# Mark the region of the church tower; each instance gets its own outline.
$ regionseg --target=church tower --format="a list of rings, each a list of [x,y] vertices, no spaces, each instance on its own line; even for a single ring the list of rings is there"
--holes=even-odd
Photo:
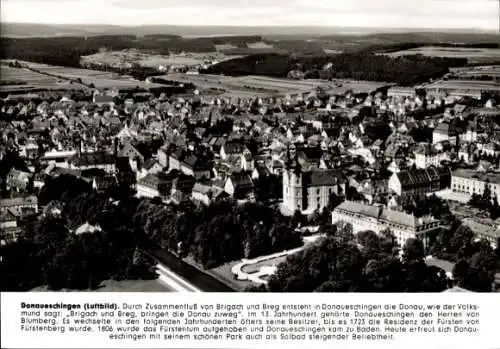
[[[287,152],[287,159],[285,165],[285,170],[283,173],[283,202],[286,208],[294,212],[296,210],[304,210],[303,203],[303,173],[301,164],[299,163],[297,155],[291,157],[289,149]]]

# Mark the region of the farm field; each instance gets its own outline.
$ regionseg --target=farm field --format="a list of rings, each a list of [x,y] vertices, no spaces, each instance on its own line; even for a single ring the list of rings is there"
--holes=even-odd
[[[93,84],[95,88],[102,89],[109,89],[113,88],[126,89],[132,89],[136,87],[147,89],[165,87],[165,85],[145,82],[136,80],[129,76],[121,76],[115,73],[79,68],[63,67],[27,62],[19,61],[22,65],[31,68],[12,68],[6,65],[1,65],[1,72],[2,80],[15,82],[20,81],[19,85],[12,84],[1,86],[0,91],[39,89],[50,89],[54,90],[59,89],[86,89],[85,85]],[[83,84],[81,84],[76,82],[79,78]]]
[[[422,47],[389,53],[385,54],[392,57],[397,57],[407,55],[411,55],[420,54],[425,56],[434,57],[467,58],[469,63],[484,63],[494,61],[498,61],[500,58],[500,49],[472,48],[435,47],[431,46]]]
[[[8,82],[8,84],[2,85],[0,91],[7,92],[26,91],[40,89],[60,90],[65,89],[85,89],[85,87],[77,84],[73,84],[66,80],[38,73],[25,68],[14,68],[2,65],[0,68],[0,74],[2,81]]]
[[[496,91],[500,92],[500,84],[496,83],[493,81],[464,80],[440,80],[425,86],[426,89],[435,89],[452,90],[475,91]]]
[[[160,66],[171,66],[175,67],[198,66],[208,63],[206,62],[216,61],[220,62],[229,59],[237,58],[239,56],[228,56],[218,52],[210,53],[190,53],[166,55],[154,54],[141,52],[137,50],[124,50],[122,51],[115,51],[96,53],[97,54],[82,57],[82,62],[86,63],[103,64],[111,66],[115,66],[137,64],[144,67],[156,68]]]
[[[356,93],[369,92],[388,84],[368,81],[359,81],[337,80],[333,83],[325,80],[292,80],[259,76],[230,77],[221,75],[195,74],[197,75],[174,73],[176,74],[168,74],[160,77],[166,80],[191,83],[200,89],[206,89],[215,88],[225,90],[224,96],[241,97],[246,97],[266,95],[282,95],[302,93],[306,93],[315,90],[318,86],[334,94],[342,94],[352,89]]]
[[[118,74],[84,69],[51,66],[43,68],[36,68],[41,72],[62,77],[68,79],[80,79],[85,84],[93,84],[97,88],[101,89],[112,88],[133,88],[137,87],[144,88],[161,87],[164,85],[147,83],[141,81],[135,80],[130,77],[120,76]]]
[[[450,68],[450,72],[454,73],[454,74],[464,78],[476,76],[482,76],[484,75],[494,77],[500,77],[500,66],[496,65],[492,65],[490,66],[467,67],[463,68]]]

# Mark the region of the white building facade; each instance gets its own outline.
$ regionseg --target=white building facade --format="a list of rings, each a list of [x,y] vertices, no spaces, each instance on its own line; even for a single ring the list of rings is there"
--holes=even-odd
[[[421,240],[426,248],[429,244],[430,234],[439,229],[439,221],[431,217],[416,218],[415,216],[401,212],[388,209],[382,206],[368,205],[358,202],[346,201],[332,211],[332,224],[340,222],[346,222],[352,225],[354,234],[364,231],[370,230],[378,234],[384,230],[389,229],[394,234],[399,246],[404,246],[408,239],[412,238]]]
[[[460,169],[452,173],[451,184],[451,189],[455,192],[471,195],[477,194],[478,195],[483,195],[486,187],[488,186],[490,190],[492,199],[495,195],[500,201],[500,174],[496,173],[481,173],[473,170],[465,169]]]

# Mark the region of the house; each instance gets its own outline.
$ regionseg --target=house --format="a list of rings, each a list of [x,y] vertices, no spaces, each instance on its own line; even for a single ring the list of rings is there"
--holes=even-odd
[[[173,177],[161,173],[158,174],[149,174],[142,178],[138,180],[136,188],[137,192],[137,197],[148,197],[150,198],[159,197],[163,200],[166,201],[170,199],[173,181]]]
[[[6,179],[7,188],[19,192],[23,192],[29,189],[29,184],[34,174],[27,172],[12,168],[8,173]]]
[[[310,169],[319,168],[323,155],[323,151],[317,147],[304,147],[296,149],[296,155],[299,162],[303,169]]]
[[[465,143],[460,146],[460,149],[458,153],[458,159],[468,164],[472,162],[471,149],[471,145],[466,143]]]
[[[0,210],[0,245],[3,246],[17,241],[19,237],[23,230],[17,225],[17,219],[16,215],[7,209],[8,210]]]
[[[408,165],[404,159],[393,159],[395,160],[391,161],[387,167],[387,170],[391,172],[392,173],[398,173],[404,171],[405,171],[408,169]]]
[[[0,210],[0,230],[12,228],[16,228],[17,226],[17,217],[10,209]]]
[[[224,190],[231,196],[236,199],[248,199],[252,200],[254,197],[254,186],[253,182],[251,178],[248,174],[244,173],[232,173],[227,179],[224,186]]]
[[[210,179],[213,166],[212,163],[207,160],[205,160],[192,154],[184,154],[179,160],[179,168],[181,172],[188,176],[193,176],[196,180],[205,179]]]
[[[460,141],[467,142],[475,142],[477,141],[479,136],[483,136],[484,135],[484,131],[482,130],[478,124],[477,120],[475,121],[470,121],[465,131],[465,133],[460,134]]]
[[[361,187],[358,191],[371,203],[378,197],[383,196],[389,193],[389,183],[388,179],[384,178],[373,178],[365,181],[361,183]]]
[[[457,117],[463,117],[468,107],[466,105],[460,104],[456,104],[453,108],[454,115]]]
[[[151,158],[144,162],[144,163],[141,168],[138,172],[138,178],[142,178],[146,176],[148,174],[156,174],[162,171],[163,167],[155,160]]]
[[[99,192],[103,192],[117,186],[117,181],[116,177],[112,176],[106,176],[104,177],[95,177],[92,181],[92,187],[95,191]]]
[[[10,212],[15,214],[20,217],[34,213],[38,213],[38,200],[36,196],[28,196],[24,197],[21,197],[4,199],[0,199],[0,211],[6,210],[10,210]]]
[[[409,97],[414,97],[416,93],[415,89],[413,88],[397,86],[396,86],[389,88],[387,92],[387,96],[392,98],[396,97],[400,97],[404,98]]]
[[[168,146],[164,146],[157,150],[157,158],[158,162],[162,168],[168,168],[169,166],[169,160],[171,149],[170,150]]]
[[[144,163],[145,159],[143,155],[141,153],[133,144],[129,142],[125,142],[124,144],[119,147],[120,148],[117,153],[118,158],[119,157],[128,158],[130,163],[130,165],[133,171],[138,171],[140,166]]]
[[[116,135],[116,138],[119,139],[122,143],[129,142],[135,138],[136,136],[137,138],[137,132],[127,127],[129,126],[125,125],[123,129]]]
[[[479,195],[483,195],[486,187],[490,189],[492,199],[495,195],[500,200],[500,174],[491,172],[482,173],[474,170],[466,169],[458,169],[451,174],[451,188],[453,192],[467,194],[471,196],[475,194]]]
[[[190,198],[191,198],[193,189],[196,182],[194,177],[186,175],[182,173],[180,175],[175,177],[172,182],[172,187],[171,198],[174,203],[179,203]]]
[[[270,175],[270,173],[269,169],[265,165],[261,163],[257,163],[257,164],[252,172],[251,178],[254,180],[261,178],[264,178]]]
[[[482,150],[481,150],[484,155],[496,157],[500,155],[500,145],[494,142],[490,142],[484,145],[483,144]]]
[[[473,217],[468,218],[464,218],[462,221],[463,224],[471,229],[474,233],[477,239],[480,239],[488,241],[493,249],[495,249],[499,246],[500,238],[500,225],[494,221],[490,219],[480,219]]]
[[[68,167],[68,161],[78,152],[74,150],[53,150],[51,151],[47,151],[40,160],[41,163],[46,165],[51,164],[56,164],[58,168],[59,167]]]
[[[419,218],[406,213],[389,209],[379,205],[369,205],[357,202],[349,201],[345,201],[335,208],[332,214],[332,225],[343,221],[352,225],[354,234],[364,231],[370,230],[378,234],[385,230],[389,229],[396,239],[399,246],[404,246],[408,239],[418,239],[422,241],[425,247],[429,246],[429,242],[440,227],[440,221],[430,216]]]
[[[103,106],[106,105],[113,107],[115,105],[113,97],[108,95],[103,95],[95,94],[93,98],[93,103],[99,106]]]
[[[416,168],[423,169],[430,167],[430,166],[439,167],[441,166],[441,161],[445,160],[449,160],[449,159],[446,153],[437,151],[434,146],[426,143],[420,143],[414,151],[415,161]]]
[[[338,195],[345,193],[347,181],[339,171],[335,170],[324,170],[320,169],[308,170],[304,170],[297,157],[293,160],[288,160],[287,162],[282,181],[283,185],[283,203],[286,208],[291,211],[313,211],[317,209],[321,210],[328,205],[330,194],[334,193]]]
[[[68,160],[68,169],[84,170],[93,168],[97,168],[102,169],[109,174],[113,174],[115,171],[115,156],[112,154],[105,151],[99,151],[95,152],[91,152],[79,153],[76,154]]]
[[[457,130],[452,124],[442,122],[444,123],[439,123],[437,127],[434,130],[432,136],[432,143],[435,144],[440,142],[447,141],[451,143],[451,144],[455,144],[457,141],[458,132]]]
[[[250,153],[246,153],[241,155],[241,168],[245,171],[253,171],[255,167],[254,159]]]
[[[231,140],[233,141],[228,141],[223,144],[220,151],[220,156],[222,160],[228,160],[230,156],[231,157],[238,157],[244,154],[250,153],[250,152],[245,145],[241,140]]]
[[[215,153],[218,155],[220,154],[222,147],[226,142],[226,138],[222,137],[214,136],[210,136],[212,137],[206,137],[202,139],[202,143],[205,145]]]
[[[445,188],[448,182],[447,181],[450,176],[449,170],[440,170],[434,167],[430,167],[426,169],[407,170],[396,173],[393,173],[389,180],[389,190],[400,196],[403,201],[406,201],[414,197],[422,197],[429,193],[435,192]]]
[[[192,199],[196,201],[201,202],[206,205],[210,205],[213,201],[221,200],[230,196],[222,189],[215,186],[199,183],[195,183],[192,192]]]
[[[21,145],[19,148],[19,155],[24,158],[30,159],[34,159],[38,156],[38,152],[39,148],[38,144],[32,141],[28,141],[25,145]]]

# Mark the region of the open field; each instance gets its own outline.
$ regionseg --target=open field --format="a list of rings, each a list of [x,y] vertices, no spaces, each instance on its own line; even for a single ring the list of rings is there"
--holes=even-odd
[[[55,90],[74,89],[85,89],[80,85],[71,83],[67,80],[61,79],[43,74],[37,73],[25,68],[13,68],[3,65],[0,68],[0,74],[2,81],[7,83],[0,87],[0,91],[12,92],[21,91],[25,91],[41,89]]]
[[[218,75],[199,74],[195,75],[176,73],[174,74],[168,74],[160,77],[166,80],[191,83],[200,89],[221,89],[226,91],[222,96],[233,97],[246,97],[272,95],[279,96],[305,93],[313,91],[318,87],[322,88],[333,94],[342,94],[350,90],[352,90],[357,93],[373,91],[387,84],[383,83],[367,81],[358,81],[338,80],[333,83],[325,80],[293,80],[260,76],[253,76],[233,77]]]
[[[148,83],[142,81],[136,80],[129,76],[121,75],[114,73],[78,68],[51,66],[50,65],[19,61],[24,66],[30,68],[12,68],[3,64],[0,71],[2,80],[5,81],[20,82],[18,85],[12,84],[2,86],[1,91],[8,91],[38,89],[48,89],[52,90],[71,89],[86,89],[85,85],[92,84],[95,88],[102,89],[110,89],[114,88],[125,89],[133,89],[137,87],[145,89],[166,87],[162,84]]]
[[[60,77],[66,79],[80,79],[85,84],[93,84],[97,88],[101,89],[112,88],[126,89],[128,88],[132,89],[136,87],[148,89],[151,88],[164,86],[165,85],[142,82],[126,76],[121,76],[115,73],[111,73],[85,69],[73,68],[51,66],[49,67],[45,67],[37,68],[38,71],[51,75]]]
[[[489,66],[466,67],[464,68],[450,68],[450,72],[462,78],[469,78],[479,76],[489,76],[495,78],[500,78],[500,66],[496,65],[491,65]]]
[[[426,46],[422,47],[389,53],[386,55],[393,57],[397,57],[407,55],[411,55],[420,54],[425,56],[434,57],[467,58],[469,63],[478,63],[496,61],[500,60],[500,49],[472,48],[462,48]]]
[[[427,89],[437,89],[445,91],[453,91],[488,92],[500,92],[500,84],[496,83],[493,81],[466,80],[465,80],[440,80],[433,83],[424,86]]]
[[[124,50],[122,51],[114,51],[97,53],[92,55],[82,57],[82,62],[84,63],[103,64],[111,66],[122,66],[128,64],[138,64],[144,67],[157,68],[160,66],[171,66],[175,67],[196,66],[200,66],[205,64],[209,64],[214,61],[219,62],[230,59],[236,58],[239,56],[228,56],[218,52],[210,53],[188,53],[165,55],[147,53],[136,50]]]

